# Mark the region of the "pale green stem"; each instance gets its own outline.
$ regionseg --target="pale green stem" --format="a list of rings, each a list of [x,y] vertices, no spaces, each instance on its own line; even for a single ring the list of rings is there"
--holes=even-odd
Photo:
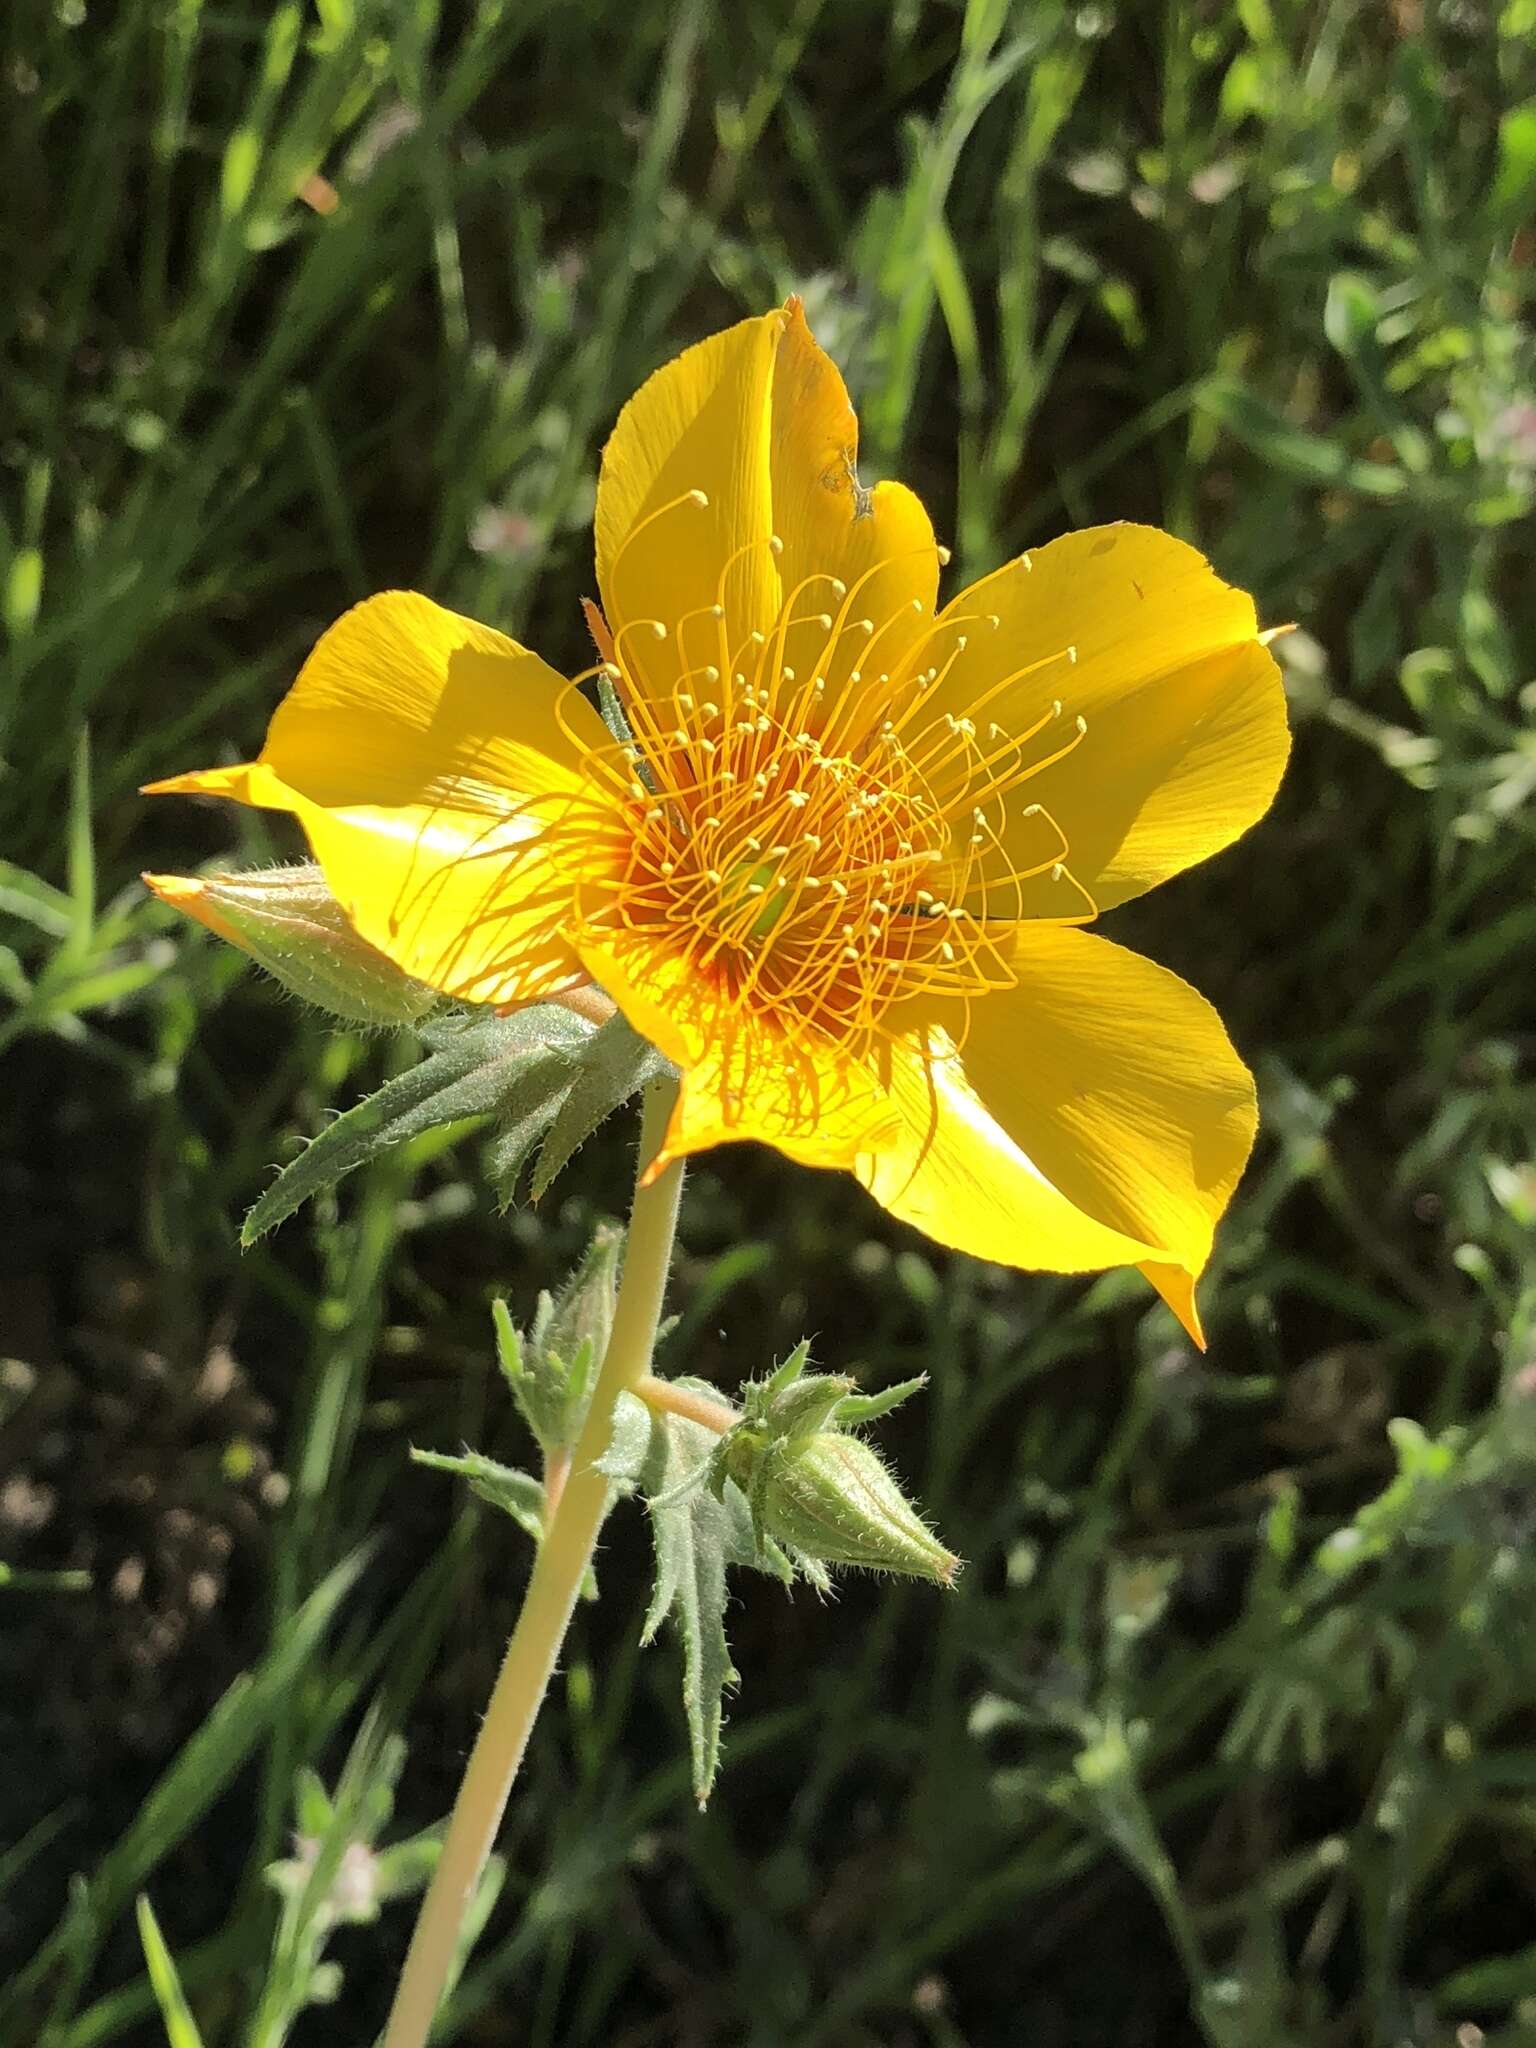
[[[720,1434],[725,1434],[741,1420],[741,1412],[725,1402],[647,1374],[636,1385],[634,1391],[652,1409],[675,1414]]]
[[[595,1465],[611,1443],[615,1406],[621,1393],[637,1388],[650,1367],[670,1260],[682,1181],[682,1162],[676,1162],[647,1187],[637,1185],[613,1327],[591,1402],[546,1534],[541,1544],[503,1665],[463,1778],[437,1866],[418,1919],[381,2048],[424,2048],[450,1977],[463,1924],[495,1840],[512,1785],[553,1670],[609,1504],[609,1482]],[[676,1091],[673,1081],[654,1082],[645,1095],[639,1153],[642,1174],[659,1149]]]

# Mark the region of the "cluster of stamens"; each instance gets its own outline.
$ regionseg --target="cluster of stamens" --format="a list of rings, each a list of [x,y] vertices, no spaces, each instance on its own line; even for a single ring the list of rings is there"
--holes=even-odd
[[[960,716],[935,708],[945,680],[974,633],[997,632],[997,618],[948,619],[917,632],[862,615],[859,598],[878,570],[849,586],[830,574],[808,577],[786,595],[772,627],[730,646],[724,588],[743,548],[722,571],[715,604],[678,621],[627,621],[603,671],[622,696],[633,737],[589,758],[593,824],[617,804],[625,822],[604,882],[584,888],[581,914],[589,925],[643,935],[712,984],[728,1006],[768,1011],[791,1040],[809,1031],[865,1045],[895,1004],[918,994],[967,998],[1013,984],[1008,935],[1025,912],[1025,884],[1066,879],[1067,841],[1048,811],[1017,800],[1022,785],[1077,746],[1085,729],[1056,702],[1025,731],[1006,732],[987,712],[1028,670],[1003,675]],[[646,685],[646,655],[673,639],[666,694]],[[1085,921],[1079,892],[1065,888],[1061,921]],[[707,502],[695,491],[651,517]],[[1035,821],[1029,833],[1004,833],[1008,817]],[[1041,857],[1019,866],[1022,839]],[[1052,658],[1066,669],[1076,656],[1066,648]]]

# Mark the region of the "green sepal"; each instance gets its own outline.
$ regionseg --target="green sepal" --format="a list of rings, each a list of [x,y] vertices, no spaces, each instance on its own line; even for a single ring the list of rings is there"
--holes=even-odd
[[[919,1577],[946,1586],[952,1583],[960,1564],[922,1520],[872,1446],[849,1432],[848,1425],[888,1412],[925,1383],[919,1378],[867,1396],[856,1393],[847,1377],[808,1373],[809,1347],[804,1341],[770,1375],[743,1388],[741,1420],[719,1439],[710,1483],[718,1496],[728,1477],[747,1499],[758,1546],[775,1542],[801,1572],[825,1584],[827,1567],[861,1568]]]
[[[893,1385],[877,1393],[869,1394],[851,1394],[841,1401],[833,1412],[833,1419],[841,1427],[857,1426],[879,1418],[891,1412],[927,1386],[927,1375],[923,1374]]]
[[[218,873],[197,877],[158,876],[150,879],[158,894],[247,954],[290,993],[349,1022],[376,1027],[399,1027],[418,1023],[442,1002],[437,993],[399,968],[358,934],[315,863],[236,873]]]
[[[877,1451],[861,1438],[839,1430],[824,1430],[807,1439],[765,1448],[755,1471],[748,1472],[744,1487],[761,1530],[791,1551],[829,1566],[872,1570],[921,1578],[948,1588],[959,1570],[959,1560],[942,1545],[908,1501]]]

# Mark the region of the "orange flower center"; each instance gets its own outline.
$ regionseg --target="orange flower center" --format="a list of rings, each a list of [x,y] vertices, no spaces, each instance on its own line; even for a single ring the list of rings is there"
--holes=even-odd
[[[856,592],[825,576],[839,610],[810,612],[804,584],[786,599],[772,629],[733,653],[726,644],[723,606],[712,608],[719,658],[686,671],[670,696],[658,696],[623,645],[631,632],[682,641],[654,620],[625,628],[607,675],[621,688],[636,742],[593,759],[592,769],[621,800],[623,828],[607,860],[585,860],[581,915],[592,927],[640,934],[713,985],[729,1007],[768,1013],[793,1037],[808,1027],[843,1042],[867,1042],[891,1007],[915,994],[967,997],[1014,984],[1006,938],[1022,911],[1022,884],[1044,875],[1065,879],[1066,838],[1041,805],[1012,806],[1042,857],[1018,866],[1019,832],[1004,846],[1004,809],[1019,786],[1080,742],[1083,723],[1070,721],[1058,745],[1037,743],[1062,718],[1059,702],[1022,734],[930,708],[968,627],[995,630],[996,620],[937,623],[892,673],[854,666],[882,640],[882,624],[854,616]]]
[[[581,921],[599,932],[625,931],[645,938],[736,1008],[770,1015],[793,1038],[808,1027],[842,1042],[866,1045],[893,1006],[914,995],[969,997],[1015,984],[1007,936],[1025,913],[1024,885],[1045,876],[1066,881],[1067,839],[1047,809],[1011,801],[1019,787],[1080,744],[1084,721],[1063,719],[1059,700],[1021,732],[1005,731],[990,712],[1032,669],[1076,662],[1073,648],[995,680],[961,715],[940,708],[949,674],[974,632],[996,632],[997,617],[944,617],[913,642],[911,610],[880,620],[862,615],[860,600],[880,570],[849,586],[831,573],[811,574],[785,596],[772,626],[731,647],[724,598],[734,570],[762,546],[780,556],[783,543],[773,538],[738,549],[721,571],[714,604],[674,622],[638,619],[622,625],[604,673],[621,693],[634,740],[588,757],[596,803],[575,806],[561,835],[572,849]],[[644,657],[670,641],[672,689],[658,689]],[[708,500],[695,490],[652,512],[625,544],[660,519]],[[1096,908],[1075,883],[1062,896],[1084,898],[1051,922],[1089,922]]]

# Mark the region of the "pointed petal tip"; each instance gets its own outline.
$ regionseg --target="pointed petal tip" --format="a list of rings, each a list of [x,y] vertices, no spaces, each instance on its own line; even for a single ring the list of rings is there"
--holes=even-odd
[[[206,884],[201,878],[172,874],[153,873],[146,871],[141,873],[140,879],[151,892],[174,907],[185,909],[205,894]]]
[[[140,794],[172,794],[207,795],[245,799],[251,776],[260,763],[242,763],[230,767],[188,772],[141,785]]]
[[[1145,1263],[1139,1268],[1175,1316],[1191,1340],[1203,1354],[1208,1350],[1208,1344],[1195,1295],[1195,1276],[1182,1266]]]

